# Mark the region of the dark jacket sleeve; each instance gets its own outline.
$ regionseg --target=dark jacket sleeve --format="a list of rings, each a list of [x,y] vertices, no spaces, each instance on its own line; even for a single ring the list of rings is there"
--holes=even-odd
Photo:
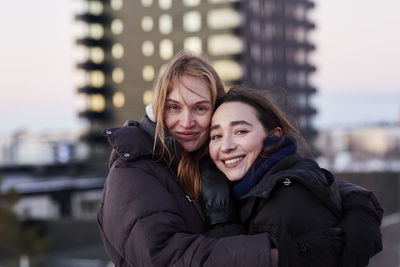
[[[341,224],[345,240],[345,245],[341,262],[341,266],[352,267],[356,267],[367,266],[370,258],[380,251],[382,250],[382,238],[380,228],[383,215],[383,208],[374,194],[366,189],[342,180],[337,182],[338,184],[342,199],[342,203],[344,214]]]
[[[112,168],[107,179],[102,203],[98,213],[98,220],[104,244],[109,255],[116,266],[267,266],[271,266],[269,238],[268,234],[262,234],[251,236],[235,236],[218,239],[205,237],[204,235],[191,232],[186,225],[171,193],[157,179],[147,172],[137,169],[133,172],[131,168]]]

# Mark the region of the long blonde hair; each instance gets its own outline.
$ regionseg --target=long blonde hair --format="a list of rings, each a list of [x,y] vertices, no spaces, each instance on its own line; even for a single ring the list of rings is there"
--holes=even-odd
[[[224,85],[221,79],[215,70],[206,58],[182,50],[173,57],[169,62],[163,72],[160,73],[156,82],[154,90],[155,94],[155,98],[153,102],[153,111],[156,121],[156,132],[155,140],[159,139],[163,148],[162,154],[167,153],[171,163],[175,156],[168,148],[165,141],[165,133],[166,129],[165,122],[165,105],[168,94],[180,81],[183,75],[188,75],[202,79],[208,86],[210,90],[212,105],[214,106],[217,99],[221,98],[225,93]],[[191,153],[183,151],[179,162],[177,174],[182,187],[189,195],[197,199],[201,184],[200,174],[198,168],[198,164],[201,157],[207,153],[208,144],[204,144],[198,151]],[[153,151],[155,149],[155,141]]]

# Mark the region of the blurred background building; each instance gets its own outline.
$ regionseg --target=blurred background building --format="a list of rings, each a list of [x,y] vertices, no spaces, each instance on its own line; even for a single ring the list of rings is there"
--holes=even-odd
[[[263,90],[272,89],[282,108],[286,110],[308,140],[312,142],[317,133],[310,121],[316,112],[309,99],[317,91],[310,82],[309,76],[316,70],[309,60],[309,54],[316,48],[308,39],[309,32],[315,27],[308,17],[308,13],[315,5],[310,1],[283,1],[279,0],[251,1],[225,0],[185,0],[181,1],[163,0],[155,1],[151,0],[131,1],[114,0],[106,1],[83,0],[88,4],[76,17],[83,32],[77,42],[82,56],[78,65],[81,70],[82,84],[79,91],[83,105],[80,115],[90,121],[90,128],[84,139],[95,144],[91,149],[99,149],[104,141],[99,132],[107,127],[122,125],[125,120],[132,119],[139,120],[144,113],[144,106],[151,103],[153,94],[152,86],[163,65],[182,49],[187,49],[207,56],[211,61],[227,85],[243,85]]]
[[[397,121],[320,128],[316,131],[312,121],[317,112],[311,101],[316,90],[311,79],[316,69],[311,59],[315,47],[310,36],[315,27],[310,15],[316,1],[298,0],[175,0],[75,0],[79,7],[70,26],[78,30],[74,47],[77,55],[78,93],[78,113],[82,120],[88,122],[88,128],[74,132],[56,131],[41,133],[19,130],[9,135],[0,135],[0,211],[14,218],[20,228],[31,230],[29,248],[33,248],[47,237],[51,237],[50,246],[35,251],[16,246],[13,250],[28,255],[32,266],[112,266],[103,249],[96,223],[96,213],[107,171],[108,147],[100,133],[105,128],[119,126],[129,119],[139,120],[144,113],[144,108],[153,98],[152,86],[163,65],[183,48],[208,56],[227,86],[242,85],[269,91],[319,153],[318,162],[333,172],[337,178],[351,181],[375,192],[384,207],[386,216],[382,225],[384,250],[371,260],[370,266],[384,266],[397,267],[400,263],[400,116]],[[19,265],[0,249],[0,266],[27,266],[23,256]],[[0,244],[16,242],[8,239],[0,231]],[[0,229],[9,230],[14,223],[2,228],[5,216],[0,218]],[[9,197],[15,199],[14,193],[18,194],[18,202],[3,202]],[[340,112],[340,102],[329,98]],[[341,121],[345,115],[337,116]]]

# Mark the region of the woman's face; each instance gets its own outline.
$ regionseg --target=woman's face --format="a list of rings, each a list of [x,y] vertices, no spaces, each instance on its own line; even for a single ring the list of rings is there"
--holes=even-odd
[[[249,105],[239,102],[227,102],[218,107],[212,118],[210,132],[211,140],[209,146],[209,152],[212,159],[216,165],[227,177],[231,181],[237,181],[244,177],[244,176],[258,157],[263,148],[263,143],[267,134],[257,117],[255,109]]]
[[[165,120],[165,125],[169,132],[180,144],[186,151],[191,152],[195,151],[198,149],[207,141],[209,133],[209,126],[213,110],[210,91],[206,83],[199,78],[187,75],[183,75],[179,83],[168,93],[166,101]]]

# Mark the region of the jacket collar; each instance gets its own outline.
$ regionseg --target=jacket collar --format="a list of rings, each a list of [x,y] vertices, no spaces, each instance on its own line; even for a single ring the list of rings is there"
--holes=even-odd
[[[156,160],[162,160],[166,163],[174,168],[177,167],[178,159],[180,154],[179,147],[173,137],[166,133],[165,142],[172,155],[172,162],[169,158],[168,153],[163,151],[163,146],[158,138],[156,144],[153,154],[153,146],[154,142],[156,125],[145,115],[140,122],[129,120],[125,123],[123,127],[114,128],[110,128],[102,132],[107,137],[109,142],[113,149],[110,159],[110,167],[119,158],[125,161],[133,161],[139,158],[150,158]]]

